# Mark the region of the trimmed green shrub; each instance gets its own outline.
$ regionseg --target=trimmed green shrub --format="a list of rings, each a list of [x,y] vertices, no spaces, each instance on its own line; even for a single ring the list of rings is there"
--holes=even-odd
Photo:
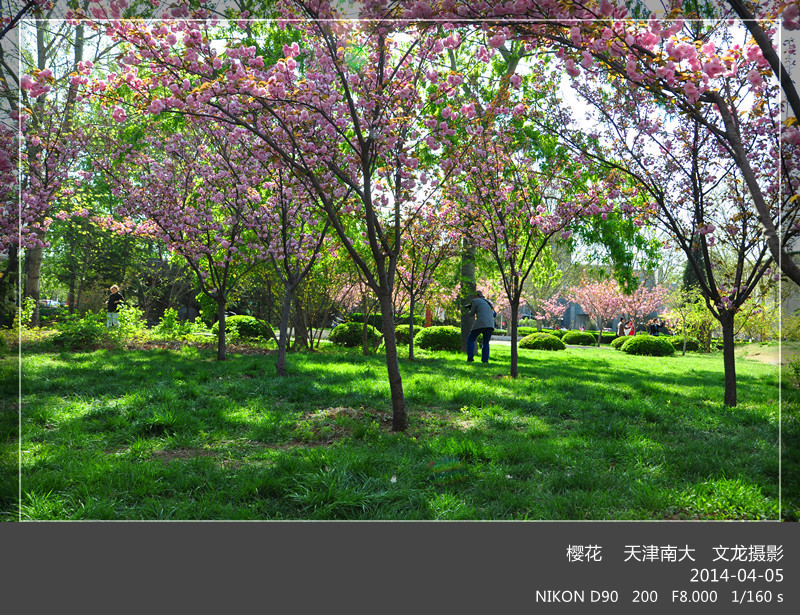
[[[371,313],[368,318],[368,323],[379,331],[383,330],[382,329],[382,315],[379,313]],[[365,313],[355,312],[350,315],[348,320],[354,322],[360,323],[363,325],[365,321]]]
[[[461,332],[459,328],[452,326],[434,326],[421,329],[415,336],[415,344],[420,348],[430,350],[435,350],[452,351],[457,352],[461,350]]]
[[[566,332],[565,330],[559,329],[550,329],[544,328],[543,327],[542,332],[558,337],[559,339],[563,339],[563,337]]]
[[[493,334],[495,336],[506,336],[510,335],[508,331],[505,329],[501,329],[498,328],[494,329]]]
[[[661,356],[668,356],[675,353],[675,349],[669,341],[664,337],[645,334],[632,336],[626,343],[622,345],[621,350],[629,354],[638,355]]]
[[[395,335],[397,344],[402,344],[406,345],[410,343],[410,324],[400,324],[395,327]],[[415,334],[418,332],[419,328],[415,325]]]
[[[566,331],[562,337],[562,343],[574,345],[596,345],[597,341],[594,335],[588,332],[574,331]]]
[[[395,317],[395,325],[406,325],[410,324],[411,320],[411,315],[406,313]],[[414,322],[415,326],[422,326],[424,323],[424,316],[418,315],[414,317]]]
[[[362,345],[364,323],[349,321],[338,325],[330,333],[329,340],[335,344],[347,347],[358,347]],[[367,334],[369,343],[374,346],[381,337],[377,329],[371,325],[367,325]]]
[[[538,329],[534,327],[524,326],[518,326],[518,336],[521,338],[537,333],[539,333]]]
[[[602,333],[601,344],[610,344],[617,337],[616,333],[607,331]],[[596,330],[590,330],[585,332],[592,334],[595,338],[595,343],[596,343],[598,335],[600,335],[600,332]]]
[[[528,335],[518,342],[520,348],[540,350],[562,350],[566,349],[566,346],[562,340],[552,335],[542,332]]]
[[[620,349],[623,344],[629,340],[631,336],[622,335],[618,337],[611,341],[612,348],[616,349]]]
[[[261,337],[265,339],[276,339],[275,334],[270,324],[265,321],[257,319],[255,317],[244,315],[234,315],[226,317],[226,334],[229,333],[234,337],[247,338],[256,338]],[[219,330],[219,323],[217,322],[211,328],[212,334],[217,335]]]
[[[677,336],[663,337],[673,346],[676,351],[681,352],[683,351],[683,345],[684,339],[682,335],[675,335]],[[699,344],[697,340],[687,336],[686,343],[686,351],[699,351]]]

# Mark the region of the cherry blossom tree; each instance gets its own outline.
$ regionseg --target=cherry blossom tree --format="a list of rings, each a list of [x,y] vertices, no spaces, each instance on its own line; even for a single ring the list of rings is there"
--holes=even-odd
[[[798,3],[779,0],[757,4],[757,21],[746,21],[751,33],[760,30],[765,34],[743,44],[731,38],[710,36],[708,32],[728,28],[731,32],[736,24],[721,20],[712,25],[705,21],[683,19],[684,13],[690,13],[682,0],[673,0],[661,11],[638,5],[648,16],[644,19],[634,19],[626,3],[607,0],[590,0],[565,3],[530,0],[501,4],[460,0],[442,0],[433,2],[399,2],[391,4],[392,15],[413,19],[442,18],[464,23],[468,20],[489,20],[498,38],[521,37],[532,47],[547,47],[555,50],[569,76],[576,77],[586,72],[615,78],[614,85],[626,81],[652,100],[669,102],[672,115],[687,115],[703,126],[738,167],[761,225],[772,257],[789,279],[800,285],[800,269],[788,249],[787,232],[795,233],[795,226],[775,222],[775,212],[757,177],[758,169],[751,164],[744,132],[759,125],[758,116],[741,114],[741,107],[727,96],[721,80],[736,77],[749,83],[749,94],[756,99],[755,107],[766,104],[771,94],[764,86],[776,82],[774,44],[775,25],[767,20],[781,18],[785,28],[799,29]],[[795,193],[797,182],[796,150],[800,144],[800,129],[793,119],[785,129],[775,124],[767,128],[775,135],[782,134],[782,155],[785,168],[782,186],[788,202],[779,204],[793,215],[800,205],[790,199]],[[388,9],[385,1],[365,1],[365,16],[385,15]],[[717,10],[718,20],[736,15],[729,2],[711,2],[704,5]],[[785,78],[781,83],[784,93],[791,95]]]
[[[537,307],[535,318],[558,328],[561,320],[568,306],[568,302],[563,299],[557,294],[547,299],[540,301]]]
[[[416,306],[419,301],[429,296],[436,290],[435,275],[446,260],[455,256],[460,236],[454,229],[458,227],[456,206],[451,203],[437,203],[437,206],[427,205],[417,211],[405,222],[406,228],[405,239],[397,271],[399,287],[404,290],[408,300],[409,312],[411,316],[409,328],[409,359],[413,360],[414,315]]]
[[[512,108],[498,107],[495,118],[486,118],[472,129],[475,134],[474,141],[460,154],[459,163],[463,170],[458,183],[451,186],[452,197],[464,204],[462,217],[469,223],[465,232],[481,248],[491,254],[500,276],[510,308],[509,327],[511,339],[511,377],[518,377],[517,329],[519,308],[526,281],[551,240],[556,237],[568,238],[572,232],[571,226],[580,217],[614,209],[610,199],[598,200],[595,190],[590,189],[580,195],[575,193],[584,186],[583,170],[553,148],[535,148],[536,139],[515,140],[515,134],[525,133],[526,123],[523,118],[536,107],[519,104]],[[539,81],[542,92],[548,87],[543,73]]]
[[[22,5],[16,4],[12,9],[10,0],[4,0],[0,6],[0,40],[4,39],[6,35],[15,30],[21,20],[27,16],[41,14],[48,9],[53,8],[54,0],[23,0]]]
[[[598,332],[598,347],[600,346],[605,323],[608,322],[620,313],[623,303],[623,295],[616,280],[592,281],[584,279],[580,284],[569,291],[568,298],[579,305],[589,316],[597,322]]]
[[[670,292],[668,288],[660,285],[649,287],[644,284],[640,284],[637,288],[628,294],[622,294],[621,299],[621,312],[633,321],[635,325],[643,320],[649,314],[660,311],[664,306],[666,299]]]
[[[245,215],[244,224],[252,229],[258,237],[267,242],[268,258],[284,287],[284,292],[279,329],[279,348],[276,369],[279,376],[286,376],[286,356],[290,313],[300,287],[315,265],[326,239],[329,223],[320,219],[321,209],[317,207],[314,193],[295,181],[294,177],[281,168],[280,161],[263,169],[267,179],[260,188],[266,191],[268,196],[262,201],[254,212]]]
[[[725,374],[725,405],[735,406],[737,401],[733,343],[735,314],[757,286],[762,277],[777,274],[759,216],[752,205],[752,194],[733,156],[706,127],[707,123],[721,120],[713,109],[706,109],[706,124],[689,117],[674,118],[636,89],[621,88],[600,96],[595,89],[587,98],[600,113],[608,133],[608,140],[597,139],[596,147],[575,147],[577,151],[623,172],[638,183],[652,203],[652,220],[669,235],[672,244],[684,252],[709,310],[722,327]],[[775,226],[779,220],[790,227],[784,233],[784,241],[789,241],[800,232],[795,211],[784,212],[780,205],[784,197],[779,176],[779,135],[772,128],[779,119],[778,108],[767,100],[747,112],[759,116],[759,120],[742,126],[752,167],[762,195],[770,199],[769,207]],[[731,101],[738,100],[748,86],[741,78],[730,77],[724,90]],[[580,140],[576,134],[569,138],[573,144]]]
[[[249,157],[242,133],[190,120],[179,133],[155,122],[149,123],[144,143],[124,144],[119,152],[107,138],[102,145],[112,153],[103,164],[103,170],[109,177],[113,192],[121,201],[117,214],[126,218],[124,223],[117,223],[118,232],[132,232],[157,238],[183,257],[196,275],[201,291],[216,302],[218,326],[217,359],[226,359],[226,305],[231,292],[238,282],[257,262],[269,258],[272,247],[262,232],[265,226],[252,215],[252,204],[262,202],[261,181],[262,167],[256,159]],[[119,122],[126,120],[116,108],[111,116]]]
[[[370,25],[328,20],[330,10],[324,3],[318,8],[296,6],[284,16],[306,18],[292,25],[303,33],[304,49],[296,43],[285,47],[285,57],[268,65],[253,46],[231,44],[221,55],[211,43],[213,22],[182,21],[166,23],[98,22],[111,37],[128,45],[121,59],[124,69],[112,78],[93,83],[94,94],[110,98],[123,91],[133,91],[136,106],[150,114],[171,113],[186,114],[232,125],[255,135],[276,158],[314,192],[332,228],[380,301],[393,412],[393,430],[405,430],[407,421],[394,336],[392,295],[402,240],[401,212],[404,204],[417,198],[417,187],[437,188],[439,180],[420,166],[419,149],[435,150],[448,128],[421,131],[420,115],[425,111],[428,94],[422,89],[428,58],[444,49],[440,41],[427,35],[426,26],[404,34],[410,40],[394,40],[387,24]],[[355,203],[340,208],[342,196],[349,190],[355,195]],[[444,97],[447,91],[441,88],[433,96]],[[363,235],[351,233],[356,227]]]

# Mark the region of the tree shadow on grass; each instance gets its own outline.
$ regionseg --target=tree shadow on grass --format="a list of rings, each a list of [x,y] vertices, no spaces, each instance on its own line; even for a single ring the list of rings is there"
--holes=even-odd
[[[23,464],[34,493],[50,491],[90,500],[85,484],[119,493],[119,507],[69,509],[76,515],[143,515],[149,518],[167,514],[154,503],[162,499],[175,518],[273,517],[386,518],[405,500],[414,501],[417,519],[456,514],[474,518],[614,518],[618,515],[640,518],[668,515],[672,493],[720,476],[745,476],[767,493],[772,487],[771,469],[750,449],[775,447],[772,427],[746,409],[722,409],[720,391],[698,401],[695,396],[722,374],[706,368],[653,381],[647,369],[631,366],[621,373],[609,358],[582,364],[520,353],[521,379],[505,378],[501,365],[477,366],[448,357],[424,357],[402,365],[409,401],[409,417],[418,439],[378,432],[357,441],[350,437],[330,447],[308,440],[283,448],[271,446],[291,439],[307,411],[338,406],[374,409],[361,415],[367,423],[390,408],[382,356],[315,353],[290,356],[291,376],[277,378],[272,357],[233,356],[221,363],[202,355],[160,351],[99,353],[51,366],[31,364],[30,404],[23,409],[24,430],[38,452]],[[423,480],[437,459],[456,459],[464,470],[464,481],[445,485]],[[275,461],[299,456],[307,461],[296,481],[272,474]],[[414,485],[405,496],[386,488],[386,465],[399,465],[398,476]],[[55,396],[68,406],[74,397],[81,405],[65,419],[45,408]],[[331,484],[323,469],[341,465],[346,476]],[[227,508],[216,500],[213,492],[228,489],[235,506]],[[367,460],[355,470],[347,452],[356,450]],[[590,507],[593,493],[596,502],[619,500],[619,507]],[[273,496],[258,495],[260,481],[273,484]],[[741,375],[748,386],[766,387],[756,376]],[[317,492],[326,485],[336,494],[329,502]],[[457,514],[444,505],[450,496],[460,503]],[[617,393],[616,400],[598,392],[598,386]],[[667,390],[671,407],[657,407]],[[155,508],[135,508],[146,500]],[[201,502],[215,500],[204,510]],[[451,418],[467,416],[456,424]]]

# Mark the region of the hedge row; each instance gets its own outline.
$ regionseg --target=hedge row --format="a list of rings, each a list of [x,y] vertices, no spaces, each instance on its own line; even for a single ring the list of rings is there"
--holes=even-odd
[[[382,331],[382,315],[378,313],[369,315],[368,323],[380,331]],[[456,322],[452,319],[441,319],[434,317],[431,322],[435,326],[452,326]],[[395,325],[408,325],[411,320],[410,314],[402,314],[395,317]],[[357,322],[363,324],[365,319],[365,314],[356,312],[348,316],[348,321]],[[423,327],[425,319],[424,316],[416,315],[414,318],[415,327]]]
[[[684,339],[682,335],[675,335],[677,336],[667,337],[668,340],[676,350],[682,352],[683,350]],[[700,347],[697,340],[689,337],[687,337],[686,342],[686,351],[699,351]]]

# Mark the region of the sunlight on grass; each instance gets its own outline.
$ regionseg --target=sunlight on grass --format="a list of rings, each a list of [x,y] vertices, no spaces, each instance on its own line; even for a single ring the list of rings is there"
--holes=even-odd
[[[383,357],[327,347],[322,352],[290,354],[288,377],[275,376],[275,355],[235,355],[217,363],[212,351],[195,348],[29,354],[23,365],[22,499],[8,515],[32,519],[742,519],[778,518],[778,373],[775,365],[745,360],[737,362],[740,404],[735,409],[722,406],[722,356],[632,357],[608,348],[569,349],[560,353],[521,350],[519,379],[508,378],[509,348],[497,344],[489,366],[465,362],[461,354],[418,351],[416,361],[400,360],[410,427],[404,434],[391,433],[391,407]],[[784,511],[800,510],[800,486],[783,482]],[[783,405],[799,402],[800,392],[783,384]],[[797,420],[784,424],[784,438],[797,439]],[[783,471],[796,472],[797,459],[786,456]]]

